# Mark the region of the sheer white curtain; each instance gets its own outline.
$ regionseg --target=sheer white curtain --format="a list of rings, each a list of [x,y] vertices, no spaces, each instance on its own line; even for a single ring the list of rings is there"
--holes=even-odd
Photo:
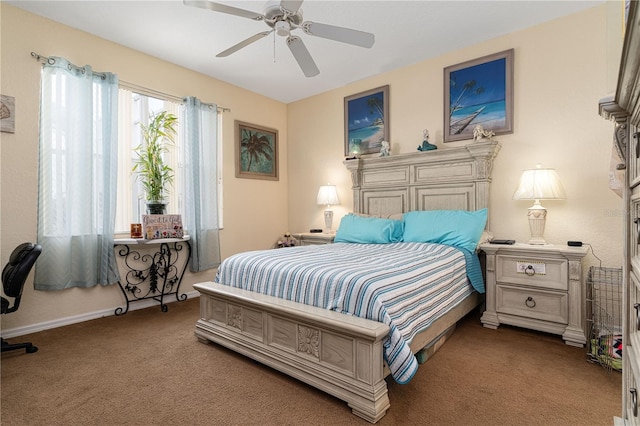
[[[218,158],[217,136],[218,132],[217,105],[205,104],[192,96],[184,99],[183,128],[185,134],[184,143],[185,201],[185,223],[191,239],[192,253],[190,268],[192,272],[202,271],[216,267],[220,264],[219,224],[217,200],[218,200],[217,172]]]
[[[77,67],[62,58],[52,58],[43,66],[41,86],[39,164],[38,243],[44,247],[35,271],[35,288],[39,290],[57,290],[73,287],[86,287],[115,283],[118,279],[113,247],[113,233],[115,220],[117,165],[117,123],[118,91],[117,76],[109,73],[94,73],[90,66]]]

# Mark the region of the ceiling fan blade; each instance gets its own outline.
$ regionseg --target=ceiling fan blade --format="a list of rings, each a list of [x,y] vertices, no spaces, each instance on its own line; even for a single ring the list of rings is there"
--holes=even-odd
[[[332,40],[368,48],[373,46],[375,39],[374,34],[357,30],[309,21],[305,21],[301,26],[302,30],[307,34]]]
[[[296,36],[289,36],[286,40],[288,46],[303,72],[306,77],[313,77],[319,74],[319,70],[316,65],[308,50],[300,38]]]
[[[298,11],[302,4],[304,0],[282,0],[280,3],[280,7],[288,12],[293,15],[294,14]]]
[[[263,14],[242,9],[210,1],[202,0],[183,0],[184,5],[196,7],[206,9],[217,12],[225,13],[250,19],[260,21],[265,18]]]
[[[265,37],[270,34],[273,30],[269,31],[258,33],[239,43],[217,54],[216,57],[224,57],[228,56],[233,53]]]

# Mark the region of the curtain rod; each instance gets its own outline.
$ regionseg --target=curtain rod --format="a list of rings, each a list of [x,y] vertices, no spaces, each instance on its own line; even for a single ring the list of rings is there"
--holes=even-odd
[[[184,97],[180,97],[152,89],[147,88],[136,84],[120,80],[119,85],[125,89],[129,89],[143,95],[155,97],[162,98],[173,101],[177,103],[181,103],[184,101]],[[216,105],[218,112],[229,112],[232,110],[229,108]],[[201,102],[202,105],[208,106],[212,106],[215,104],[212,104]]]
[[[56,61],[54,58],[43,56],[38,54],[34,52],[31,52],[31,56],[41,63],[47,63],[50,65],[54,65]],[[74,69],[80,71],[84,74],[85,73],[85,69],[69,62],[68,67],[69,70]],[[107,75],[106,73],[96,72],[94,70],[93,74],[99,77],[104,80]]]
[[[119,80],[119,85],[126,89],[129,89],[138,93],[149,96],[163,98],[179,103],[184,102],[184,97],[180,97],[151,89],[132,83],[121,80]],[[51,65],[55,64],[55,59],[53,58],[41,55],[31,51],[31,56],[39,62],[42,63],[47,63]],[[216,105],[219,112],[231,112],[230,108]],[[93,72],[104,79],[106,75],[103,73]],[[81,70],[82,68],[70,63],[69,66]],[[213,106],[213,104],[201,103],[208,106]]]

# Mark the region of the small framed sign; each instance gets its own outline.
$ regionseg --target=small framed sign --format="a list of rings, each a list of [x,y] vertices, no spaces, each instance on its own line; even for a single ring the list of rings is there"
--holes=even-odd
[[[142,215],[142,227],[144,234],[144,238],[148,240],[154,239],[171,238],[183,238],[184,234],[181,217],[181,215],[174,214],[172,215]]]

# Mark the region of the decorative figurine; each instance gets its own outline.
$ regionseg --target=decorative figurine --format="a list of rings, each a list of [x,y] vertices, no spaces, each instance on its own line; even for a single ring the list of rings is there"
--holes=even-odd
[[[417,147],[417,150],[422,151],[426,151],[433,150],[437,149],[437,146],[430,143],[429,142],[428,137],[429,139],[429,133],[427,129],[423,129],[423,140],[422,145]]]
[[[381,143],[381,147],[379,155],[381,157],[385,157],[390,155],[390,145],[388,141],[384,141],[384,139]]]
[[[479,124],[477,125],[476,125],[473,131],[473,141],[476,142],[487,142],[492,141],[492,139],[495,134],[495,132],[491,130],[484,130],[483,126]]]
[[[291,232],[285,232],[284,235],[284,240],[281,239],[277,241],[276,246],[277,248],[292,247],[296,246],[297,244],[297,240],[289,233]]]

